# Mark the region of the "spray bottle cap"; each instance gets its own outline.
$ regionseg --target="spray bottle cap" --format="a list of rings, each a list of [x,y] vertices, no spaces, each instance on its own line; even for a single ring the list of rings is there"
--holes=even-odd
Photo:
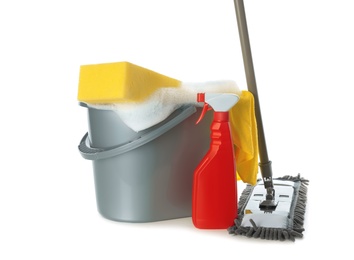
[[[216,112],[227,112],[239,101],[240,97],[237,95],[233,93],[198,93],[197,96],[197,101],[199,102],[203,102],[204,104],[202,112],[199,118],[196,123],[197,124],[201,121],[205,114],[210,108],[210,107]]]

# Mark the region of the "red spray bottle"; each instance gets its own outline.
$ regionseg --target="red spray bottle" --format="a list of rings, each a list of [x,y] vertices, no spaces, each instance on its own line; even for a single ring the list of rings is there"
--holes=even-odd
[[[192,218],[194,226],[201,229],[226,229],[234,224],[234,219],[237,218],[237,195],[236,168],[229,121],[229,110],[238,102],[239,98],[236,94],[226,93],[198,93],[197,98],[197,102],[204,102],[203,111],[197,123],[202,119],[206,111],[211,107],[214,111],[213,120],[211,126],[211,141],[209,150],[197,167],[194,173],[192,204]]]

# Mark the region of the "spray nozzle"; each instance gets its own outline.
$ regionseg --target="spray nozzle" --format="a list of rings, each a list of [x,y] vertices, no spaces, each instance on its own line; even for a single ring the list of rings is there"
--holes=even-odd
[[[197,124],[202,120],[206,112],[212,108],[214,111],[219,112],[225,112],[229,111],[239,100],[241,98],[237,95],[233,93],[198,93],[197,96],[197,101],[199,102],[203,102],[204,104],[202,112],[199,118],[196,123]]]

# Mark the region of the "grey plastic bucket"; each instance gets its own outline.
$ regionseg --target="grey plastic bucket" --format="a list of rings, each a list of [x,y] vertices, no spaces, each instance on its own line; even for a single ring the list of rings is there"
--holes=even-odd
[[[210,140],[210,134],[211,112],[208,112],[204,119],[197,125],[195,124],[200,114],[200,109],[193,106],[187,106],[179,109],[172,114],[167,119],[155,126],[137,133],[127,128],[115,112],[111,111],[93,109],[88,107],[89,121],[89,131],[82,139],[79,145],[79,151],[84,158],[93,161],[93,167],[97,205],[99,213],[105,218],[117,221],[130,222],[150,222],[191,216],[191,205],[193,174],[195,169],[209,148]],[[113,144],[109,143],[111,139]]]

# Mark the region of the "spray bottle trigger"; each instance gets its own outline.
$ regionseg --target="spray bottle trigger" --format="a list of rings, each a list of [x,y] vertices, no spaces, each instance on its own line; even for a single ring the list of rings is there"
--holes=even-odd
[[[197,124],[202,120],[205,115],[205,114],[210,108],[208,104],[206,103],[205,102],[201,113],[196,123]]]

